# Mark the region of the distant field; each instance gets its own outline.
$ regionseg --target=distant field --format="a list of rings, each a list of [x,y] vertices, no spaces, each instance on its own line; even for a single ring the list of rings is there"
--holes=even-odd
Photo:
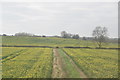
[[[46,46],[57,47],[55,46],[63,47],[68,46],[83,47],[88,47],[86,46],[91,47],[98,47],[95,42],[91,41],[80,40],[76,39],[67,39],[63,38],[49,37],[22,37],[8,36],[3,36],[2,39],[2,44],[5,45],[15,45],[24,46],[24,45],[31,46]],[[108,44],[103,44],[103,47],[107,47],[110,48],[108,47],[116,48],[119,46],[115,43],[106,43]]]

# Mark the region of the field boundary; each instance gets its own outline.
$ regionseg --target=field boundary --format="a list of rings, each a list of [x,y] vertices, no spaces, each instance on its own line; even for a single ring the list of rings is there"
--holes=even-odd
[[[120,49],[120,48],[101,48],[95,47],[97,48],[85,47],[74,47],[69,46],[65,47],[62,48],[78,48],[91,49]]]
[[[27,46],[23,46],[11,45],[0,45],[0,47],[31,47],[44,48],[75,48],[73,49],[77,48],[76,49],[80,48],[87,49],[105,49],[114,50],[112,49],[116,50],[120,50],[120,48],[104,48],[106,47],[101,48],[95,47],[97,48],[87,47],[77,47],[69,46],[61,47],[55,46],[57,47],[45,46],[29,46],[25,45]]]
[[[50,46],[23,46],[11,45],[4,45],[0,46],[1,47],[34,47],[47,48],[54,48]]]

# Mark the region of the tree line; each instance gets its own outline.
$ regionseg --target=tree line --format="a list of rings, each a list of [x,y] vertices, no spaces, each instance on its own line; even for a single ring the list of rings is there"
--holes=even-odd
[[[77,34],[73,34],[65,32],[67,31],[62,31],[61,33],[61,37],[64,38],[68,38],[79,39],[79,35]]]

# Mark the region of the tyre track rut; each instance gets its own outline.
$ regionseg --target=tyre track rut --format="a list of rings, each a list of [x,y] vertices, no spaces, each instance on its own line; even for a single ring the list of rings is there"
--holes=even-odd
[[[64,71],[63,68],[65,65],[63,65],[64,61],[61,60],[63,60],[61,56],[60,57],[60,53],[59,53],[57,48],[54,48],[53,51],[53,65],[52,78],[67,78],[68,74],[67,76],[67,72]],[[82,73],[82,71],[75,63],[67,54],[66,52],[63,53],[67,56],[65,57],[69,59],[71,63],[74,67],[79,73],[81,78],[87,78],[83,80],[88,80],[86,75],[85,75],[83,71]]]
[[[59,54],[57,49],[53,49],[53,57],[54,55],[53,61],[53,65],[52,78],[65,78],[66,77],[66,73],[64,71],[62,67],[63,67],[62,59],[61,58]]]

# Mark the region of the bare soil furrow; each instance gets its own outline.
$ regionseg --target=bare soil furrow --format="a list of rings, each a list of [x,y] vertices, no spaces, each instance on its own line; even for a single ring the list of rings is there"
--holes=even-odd
[[[63,67],[62,60],[57,50],[58,49],[53,49],[53,54],[54,58],[53,61],[53,65],[52,78],[65,78],[66,77],[66,73],[64,71],[62,67]]]

